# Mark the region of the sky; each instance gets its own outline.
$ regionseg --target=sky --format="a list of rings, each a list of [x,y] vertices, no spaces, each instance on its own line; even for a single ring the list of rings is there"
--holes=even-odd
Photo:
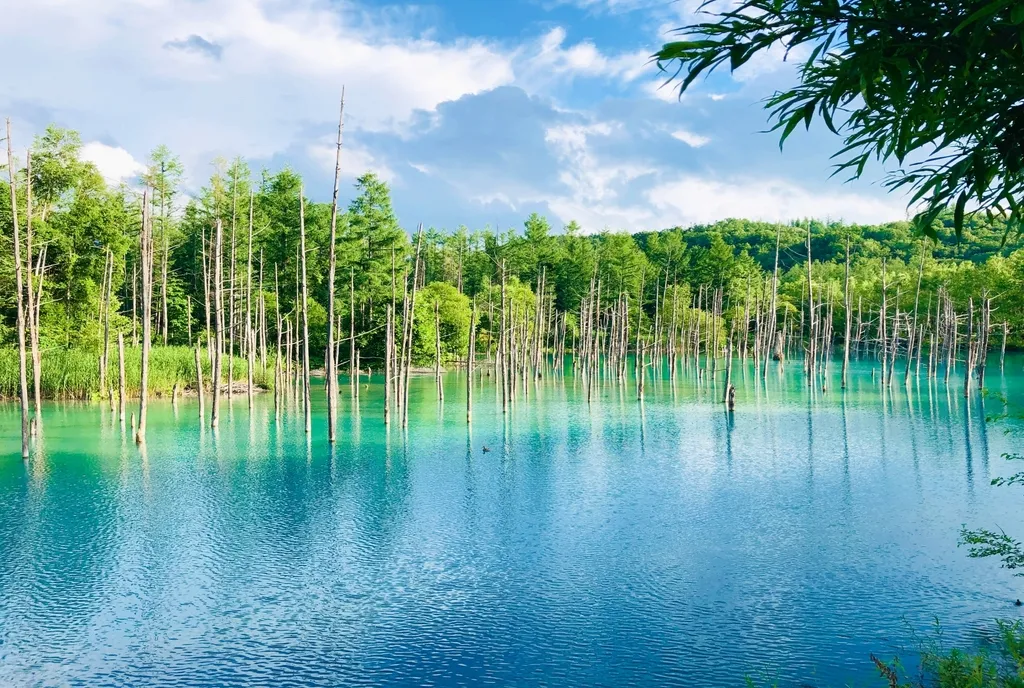
[[[887,195],[876,167],[855,183],[833,178],[830,156],[842,143],[820,124],[794,134],[780,152],[777,135],[769,133],[763,99],[795,81],[795,67],[781,53],[758,56],[735,74],[719,73],[697,83],[681,100],[649,58],[677,28],[695,20],[699,0],[438,0],[415,5],[371,0],[0,0],[0,41],[16,68],[0,71],[0,115],[11,116],[16,135],[26,141],[51,123],[81,131],[84,155],[112,182],[132,179],[157,145],[167,144],[185,163],[187,188],[195,193],[209,177],[215,157],[244,156],[254,169],[290,167],[305,176],[308,197],[328,202],[332,191],[338,107],[342,85],[346,93],[341,198],[350,200],[356,176],[371,169],[391,184],[396,213],[406,229],[421,223],[439,228],[520,227],[530,212],[544,214],[556,229],[575,219],[587,232],[649,230],[736,218],[782,221],[811,217],[864,223],[906,219],[905,199]]]

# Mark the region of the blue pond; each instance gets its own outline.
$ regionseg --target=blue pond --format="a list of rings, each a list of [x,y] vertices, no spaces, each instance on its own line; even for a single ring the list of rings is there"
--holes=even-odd
[[[869,655],[913,657],[917,642],[941,622],[944,642],[977,645],[992,635],[994,619],[1021,616],[1011,602],[1022,594],[1014,578],[991,561],[970,560],[956,542],[961,524],[1015,529],[1020,524],[1018,491],[990,486],[991,477],[1014,472],[1001,455],[1017,443],[1015,420],[985,423],[985,416],[1004,411],[1002,401],[922,378],[883,394],[867,364],[860,364],[848,390],[808,390],[797,364],[759,384],[750,369],[739,369],[737,411],[729,418],[715,389],[688,374],[675,383],[651,380],[642,406],[629,385],[602,384],[589,404],[580,381],[546,378],[502,415],[491,380],[475,381],[474,423],[465,425],[465,375],[449,374],[444,406],[435,401],[433,379],[415,380],[409,429],[383,428],[381,385],[376,378],[353,400],[343,385],[340,441],[329,447],[319,393],[311,437],[304,435],[301,411],[289,405],[276,420],[271,398],[260,398],[250,415],[244,396],[236,398],[216,434],[199,423],[196,402],[153,402],[147,445],[140,450],[102,404],[51,404],[46,407],[43,435],[27,463],[18,456],[17,407],[0,408],[0,685],[21,686],[644,685],[737,686],[747,677],[777,679],[781,685],[878,685]],[[990,371],[989,388],[1015,402],[1022,361],[1010,359],[1005,377]]]

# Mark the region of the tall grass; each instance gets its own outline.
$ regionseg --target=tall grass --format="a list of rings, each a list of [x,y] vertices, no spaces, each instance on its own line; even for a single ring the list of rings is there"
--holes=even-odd
[[[52,349],[42,353],[42,394],[45,398],[86,400],[105,396],[105,391],[100,390],[99,357],[93,349]],[[149,379],[150,393],[156,396],[170,396],[176,383],[183,389],[195,390],[196,385],[195,356],[193,348],[179,346],[154,346],[151,352]],[[12,398],[17,396],[19,387],[19,367],[17,350],[3,347],[0,351],[0,398]],[[128,396],[137,397],[139,392],[141,360],[141,347],[125,347],[126,384]],[[118,384],[118,370],[117,349],[112,349],[108,365],[107,378],[116,396]],[[254,382],[261,387],[272,386],[273,370],[264,370],[257,363]],[[233,378],[236,383],[246,381],[247,362],[236,355],[234,359]],[[209,390],[212,373],[206,351],[201,349],[204,383]],[[223,366],[225,377],[228,369],[226,360]],[[29,376],[30,385],[32,377],[30,369]]]

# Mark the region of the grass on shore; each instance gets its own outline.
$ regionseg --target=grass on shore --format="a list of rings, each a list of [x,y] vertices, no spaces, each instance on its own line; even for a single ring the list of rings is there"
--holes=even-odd
[[[42,397],[50,399],[65,399],[86,400],[106,396],[100,385],[99,355],[94,351],[82,349],[54,349],[43,351],[41,377]],[[182,346],[154,346],[150,352],[149,391],[153,396],[170,396],[176,383],[182,389],[196,390],[195,349]],[[15,348],[0,349],[0,398],[17,398],[19,389],[19,372],[18,353]],[[139,393],[141,366],[141,347],[125,347],[126,388],[129,397],[137,397]],[[116,396],[118,384],[118,356],[116,348],[111,349],[107,375],[108,384]],[[255,384],[264,388],[271,387],[273,379],[273,368],[268,360],[269,370],[261,369],[258,358],[255,373]],[[232,373],[235,383],[247,381],[247,365],[246,360],[235,355]],[[206,349],[201,349],[201,357],[205,390],[210,390],[212,373]],[[28,383],[32,386],[31,356],[28,356]],[[228,374],[228,362],[226,358],[223,364],[225,380]]]

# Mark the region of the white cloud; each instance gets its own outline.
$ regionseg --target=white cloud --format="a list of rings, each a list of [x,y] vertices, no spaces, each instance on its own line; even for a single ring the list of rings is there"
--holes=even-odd
[[[411,36],[380,21],[368,20],[351,5],[322,0],[206,0],[200,3],[171,0],[37,0],[5,4],[0,40],[30,68],[6,71],[0,105],[29,104],[45,108],[48,117],[85,130],[87,137],[113,134],[138,157],[164,142],[193,170],[203,170],[214,155],[270,158],[307,139],[312,127],[330,126],[343,83],[348,89],[347,117],[351,130],[402,131],[417,111],[434,111],[438,104],[514,81],[513,52],[484,40],[435,41]]]
[[[108,183],[115,185],[123,181],[129,181],[146,171],[145,165],[137,161],[129,152],[122,148],[109,146],[99,142],[91,142],[83,145],[80,152],[80,159],[93,164]]]
[[[676,103],[686,99],[686,93],[680,99],[679,84],[676,82],[669,83],[663,78],[658,80],[649,82],[645,84],[643,90],[649,95],[654,98],[665,102]]]
[[[781,222],[808,217],[840,219],[851,222],[872,223],[891,221],[905,216],[906,211],[900,199],[895,197],[874,198],[843,191],[811,190],[785,180],[775,179],[743,179],[728,181],[715,181],[693,176],[685,176],[653,186],[644,196],[664,220],[664,226],[714,222],[729,217]]]
[[[672,137],[684,143],[693,148],[699,148],[709,143],[711,139],[708,137],[696,134],[682,129],[671,132]]]
[[[345,143],[342,148],[340,161],[342,184],[359,176],[368,171],[374,172],[383,180],[389,183],[395,182],[399,177],[388,164],[363,147]],[[332,141],[322,140],[314,144],[307,145],[306,152],[309,157],[320,165],[322,170],[333,180],[337,153],[336,144]]]
[[[654,68],[650,63],[650,50],[641,50],[611,55],[604,54],[593,42],[585,41],[566,46],[567,31],[562,27],[555,27],[541,37],[531,49],[526,50],[519,64],[518,75],[529,82],[548,80],[554,77],[573,77],[577,76],[616,79],[626,83],[634,81],[645,72]]]
[[[577,203],[605,203],[617,198],[617,187],[655,171],[652,167],[630,161],[613,161],[600,159],[590,150],[589,139],[596,136],[607,137],[623,126],[617,122],[597,122],[583,125],[562,125],[548,129],[544,139],[562,164],[559,179],[571,192],[571,198]]]

